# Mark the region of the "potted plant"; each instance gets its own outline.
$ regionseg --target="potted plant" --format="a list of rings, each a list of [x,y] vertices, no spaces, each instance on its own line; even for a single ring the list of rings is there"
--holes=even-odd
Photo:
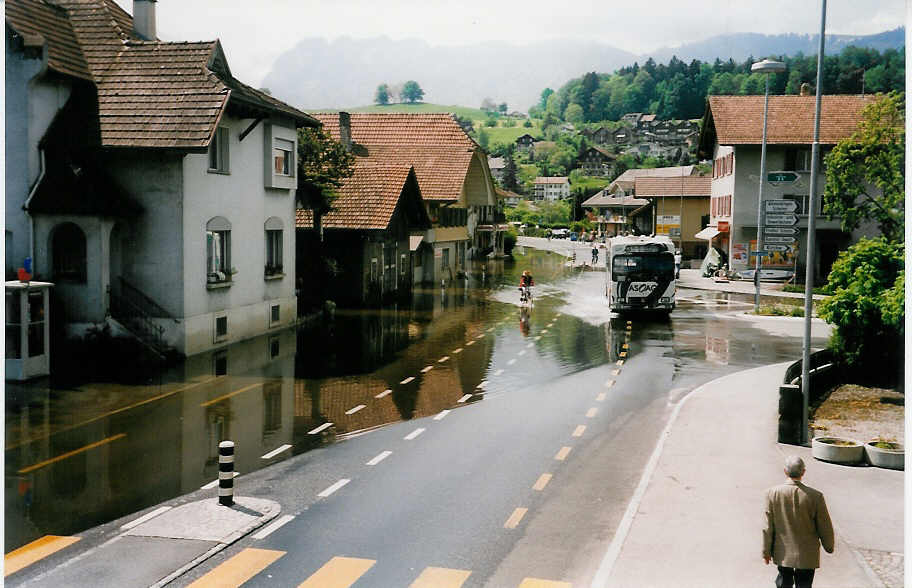
[[[860,463],[864,457],[864,446],[858,441],[852,439],[830,436],[816,437],[812,439],[812,456],[819,460],[833,463],[848,464]]]
[[[892,440],[880,438],[875,438],[865,444],[864,448],[867,460],[872,465],[883,468],[899,470],[904,470],[904,449],[903,445]]]

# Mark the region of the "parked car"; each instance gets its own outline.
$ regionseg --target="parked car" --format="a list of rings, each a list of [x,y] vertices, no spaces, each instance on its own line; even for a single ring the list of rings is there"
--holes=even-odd
[[[569,229],[561,228],[552,229],[551,234],[553,238],[560,239],[564,239],[569,237],[570,233]]]

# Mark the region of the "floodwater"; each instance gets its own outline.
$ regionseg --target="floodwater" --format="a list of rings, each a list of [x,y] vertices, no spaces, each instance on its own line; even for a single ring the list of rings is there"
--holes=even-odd
[[[457,280],[450,287],[418,290],[408,306],[363,310],[338,310],[333,320],[307,329],[286,330],[188,358],[178,366],[156,373],[144,384],[89,382],[63,390],[42,381],[21,385],[6,383],[5,538],[7,552],[46,534],[69,535],[205,487],[214,489],[218,473],[218,442],[228,439],[236,443],[235,472],[248,473],[292,456],[394,422],[431,416],[504,390],[551,380],[625,357],[624,321],[610,317],[604,298],[604,272],[569,267],[558,254],[519,248],[513,260],[495,260],[473,266],[467,280]],[[681,290],[679,306],[669,321],[635,317],[639,326],[629,344],[663,359],[655,365],[667,377],[671,399],[715,377],[747,367],[797,359],[801,354],[800,323],[760,325],[736,316],[751,305],[750,297]],[[530,269],[536,280],[534,308],[520,308],[517,285],[523,269]],[[535,346],[541,359],[523,370],[507,370],[517,348]]]

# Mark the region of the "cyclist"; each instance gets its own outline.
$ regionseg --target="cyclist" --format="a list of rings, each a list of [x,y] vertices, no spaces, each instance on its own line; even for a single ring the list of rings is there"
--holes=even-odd
[[[520,280],[521,302],[532,302],[532,294],[531,287],[534,286],[534,281],[532,275],[528,270],[524,270]]]

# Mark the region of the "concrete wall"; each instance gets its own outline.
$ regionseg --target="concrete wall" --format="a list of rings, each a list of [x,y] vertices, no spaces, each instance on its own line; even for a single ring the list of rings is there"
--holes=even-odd
[[[263,166],[273,164],[264,157],[266,141],[272,141],[264,120],[240,142],[239,136],[253,120],[224,116],[220,124],[229,128],[229,172],[225,174],[208,172],[208,154],[190,154],[183,158],[183,256],[181,272],[184,277],[185,353],[190,354],[262,334],[268,330],[292,324],[296,315],[293,269],[295,265],[294,229],[295,223],[294,189],[266,189]],[[231,224],[230,264],[236,271],[228,287],[210,288],[206,281],[206,224],[215,216],[225,217]],[[283,266],[285,275],[276,279],[264,280],[266,246],[264,222],[271,217],[278,217],[283,223]],[[216,343],[213,339],[215,318],[228,316],[228,336]],[[280,304],[281,321],[270,327],[269,314],[273,304]],[[291,121],[275,120],[271,132],[276,135],[276,126],[294,127]]]
[[[41,165],[38,143],[45,133],[53,118],[70,96],[71,86],[62,79],[52,80],[43,79],[46,63],[46,55],[31,57],[16,48],[11,41],[10,32],[7,28],[6,39],[5,66],[5,230],[12,235],[6,242],[12,249],[6,252],[7,270],[15,270],[29,254],[30,238],[28,217],[22,209],[29,192],[40,173]]]

